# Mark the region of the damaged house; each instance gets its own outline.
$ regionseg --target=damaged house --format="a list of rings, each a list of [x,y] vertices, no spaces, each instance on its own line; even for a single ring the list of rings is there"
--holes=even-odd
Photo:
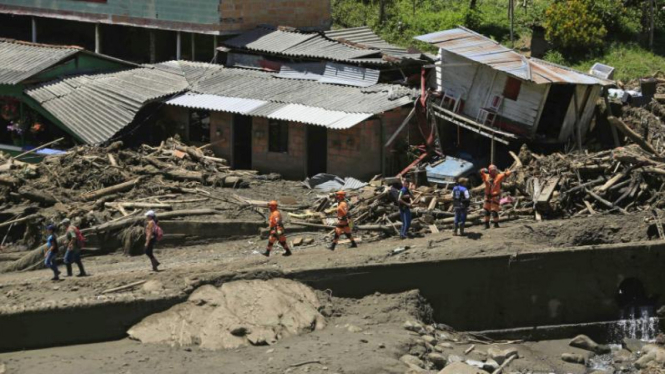
[[[525,140],[546,143],[564,143],[571,141],[580,147],[585,135],[589,130],[595,111],[596,103],[603,93],[603,88],[614,83],[608,80],[533,58],[528,58],[484,36],[463,27],[429,34],[415,38],[439,48],[439,61],[436,65],[436,74],[432,74],[429,84],[441,96],[433,102],[432,107],[437,117],[506,144],[512,140],[519,138]]]

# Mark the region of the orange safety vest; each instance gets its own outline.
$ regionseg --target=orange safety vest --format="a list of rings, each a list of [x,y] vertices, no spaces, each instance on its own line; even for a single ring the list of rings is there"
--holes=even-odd
[[[486,201],[496,200],[500,197],[501,193],[501,188],[503,180],[507,177],[511,175],[510,169],[503,173],[499,173],[495,178],[491,178],[490,173],[481,172],[482,179],[485,184],[485,195]]]
[[[281,214],[279,211],[275,210],[276,211],[271,212],[269,220],[269,228],[272,229],[280,227],[280,228],[283,227]]]

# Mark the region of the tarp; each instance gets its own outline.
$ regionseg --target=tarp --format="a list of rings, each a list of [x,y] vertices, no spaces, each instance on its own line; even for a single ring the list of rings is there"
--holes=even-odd
[[[341,190],[346,191],[360,189],[368,184],[351,177],[341,178],[331,174],[321,173],[309,178],[302,182],[305,186],[311,189],[316,189],[325,192],[337,191]]]

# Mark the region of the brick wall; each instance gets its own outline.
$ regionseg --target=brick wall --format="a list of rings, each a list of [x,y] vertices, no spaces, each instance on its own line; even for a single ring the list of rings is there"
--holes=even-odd
[[[252,158],[252,168],[263,173],[275,172],[280,174],[284,177],[290,179],[303,179],[305,175],[306,146],[305,141],[305,125],[298,123],[289,123],[288,132],[288,153],[281,153],[269,152],[268,141],[269,141],[268,120],[265,118],[253,117]]]
[[[221,31],[249,30],[261,24],[279,25],[305,28],[328,29],[331,24],[331,7],[330,0],[221,0],[220,6],[221,20]]]
[[[328,154],[327,165],[328,173],[334,174],[343,177],[349,176],[363,180],[367,180],[377,174],[380,174],[382,169],[381,158],[381,123],[378,119],[366,121],[351,128],[346,130],[328,130]]]
[[[231,113],[212,111],[210,119],[210,130],[211,132],[210,137],[212,145],[212,149],[216,156],[227,159],[231,164],[232,158],[231,134],[233,115]]]

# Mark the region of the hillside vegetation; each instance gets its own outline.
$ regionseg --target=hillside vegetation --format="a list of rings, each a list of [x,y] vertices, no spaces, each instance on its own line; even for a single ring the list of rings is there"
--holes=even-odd
[[[510,21],[508,15],[508,0],[332,0],[334,28],[363,26],[371,26],[376,32],[391,43],[434,51],[431,47],[413,40],[415,36],[463,25],[490,37],[504,44],[528,53],[533,27],[544,27],[551,49],[544,59],[587,71],[595,61],[616,67],[616,78],[624,80],[649,75],[659,70],[665,70],[665,0],[657,0],[655,16],[654,47],[652,52],[648,46],[649,9],[642,0],[515,0],[514,23],[514,44],[510,39]]]

